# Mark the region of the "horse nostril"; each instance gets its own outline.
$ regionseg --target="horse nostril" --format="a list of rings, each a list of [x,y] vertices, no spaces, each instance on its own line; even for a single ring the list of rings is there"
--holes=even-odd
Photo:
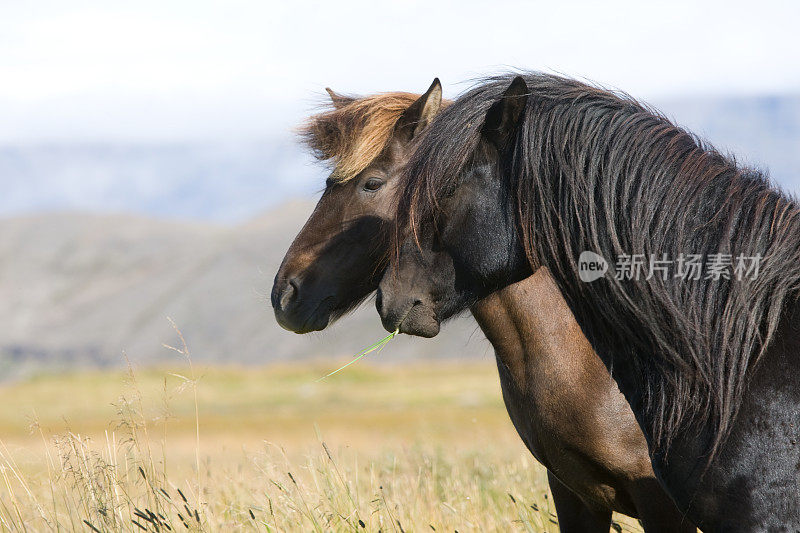
[[[296,299],[299,292],[299,284],[296,278],[290,278],[288,282],[283,291],[281,295],[280,302],[280,308],[285,309],[292,301]]]

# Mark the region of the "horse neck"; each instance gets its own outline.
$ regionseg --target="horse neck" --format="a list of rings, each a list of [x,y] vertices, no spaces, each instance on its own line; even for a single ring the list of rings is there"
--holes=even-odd
[[[607,374],[601,361],[595,354],[579,327],[547,268],[540,268],[530,277],[501,289],[476,303],[471,308],[474,317],[494,348],[499,362],[507,368],[516,386],[523,390],[535,387],[536,380],[547,379],[548,372],[570,373],[580,379],[588,372],[595,372],[599,375]]]

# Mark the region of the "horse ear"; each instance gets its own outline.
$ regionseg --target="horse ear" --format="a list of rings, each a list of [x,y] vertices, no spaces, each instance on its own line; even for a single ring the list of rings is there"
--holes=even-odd
[[[418,135],[433,119],[441,109],[442,97],[442,88],[439,79],[435,78],[426,92],[422,95],[410,106],[406,109],[398,120],[395,127],[395,134],[404,138],[408,141]]]
[[[354,101],[354,98],[338,94],[330,88],[326,87],[325,89],[330,97],[333,104],[334,108],[338,109]]]
[[[511,83],[500,99],[491,106],[487,113],[485,121],[481,132],[485,138],[499,149],[507,147],[515,132],[524,111],[529,93],[527,85],[523,77],[517,76]]]

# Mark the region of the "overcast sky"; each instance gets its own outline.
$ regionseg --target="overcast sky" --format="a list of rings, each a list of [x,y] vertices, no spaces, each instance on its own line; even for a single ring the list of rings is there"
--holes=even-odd
[[[644,2],[640,1],[454,2],[411,1],[273,2],[138,1],[129,3],[0,0],[0,141],[57,140],[164,140],[204,138],[257,138],[283,133],[300,119],[327,84],[343,92],[366,93],[385,90],[424,91],[434,76],[439,76],[451,97],[464,88],[460,81],[511,67],[551,70],[595,80],[650,100],[697,94],[773,94],[800,92],[800,2]]]

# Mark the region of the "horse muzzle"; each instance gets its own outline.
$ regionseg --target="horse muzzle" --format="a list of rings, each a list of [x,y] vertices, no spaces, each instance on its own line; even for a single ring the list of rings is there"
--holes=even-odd
[[[282,328],[300,334],[324,330],[329,324],[330,320],[331,298],[324,298],[315,302],[310,302],[302,295],[300,279],[295,278],[276,279],[271,296],[271,300],[276,320]]]
[[[376,298],[376,306],[381,317],[382,323],[385,329],[390,332],[398,331],[410,335],[428,338],[436,337],[440,330],[440,323],[433,308],[420,300],[409,297],[395,298],[388,297],[380,288]]]

